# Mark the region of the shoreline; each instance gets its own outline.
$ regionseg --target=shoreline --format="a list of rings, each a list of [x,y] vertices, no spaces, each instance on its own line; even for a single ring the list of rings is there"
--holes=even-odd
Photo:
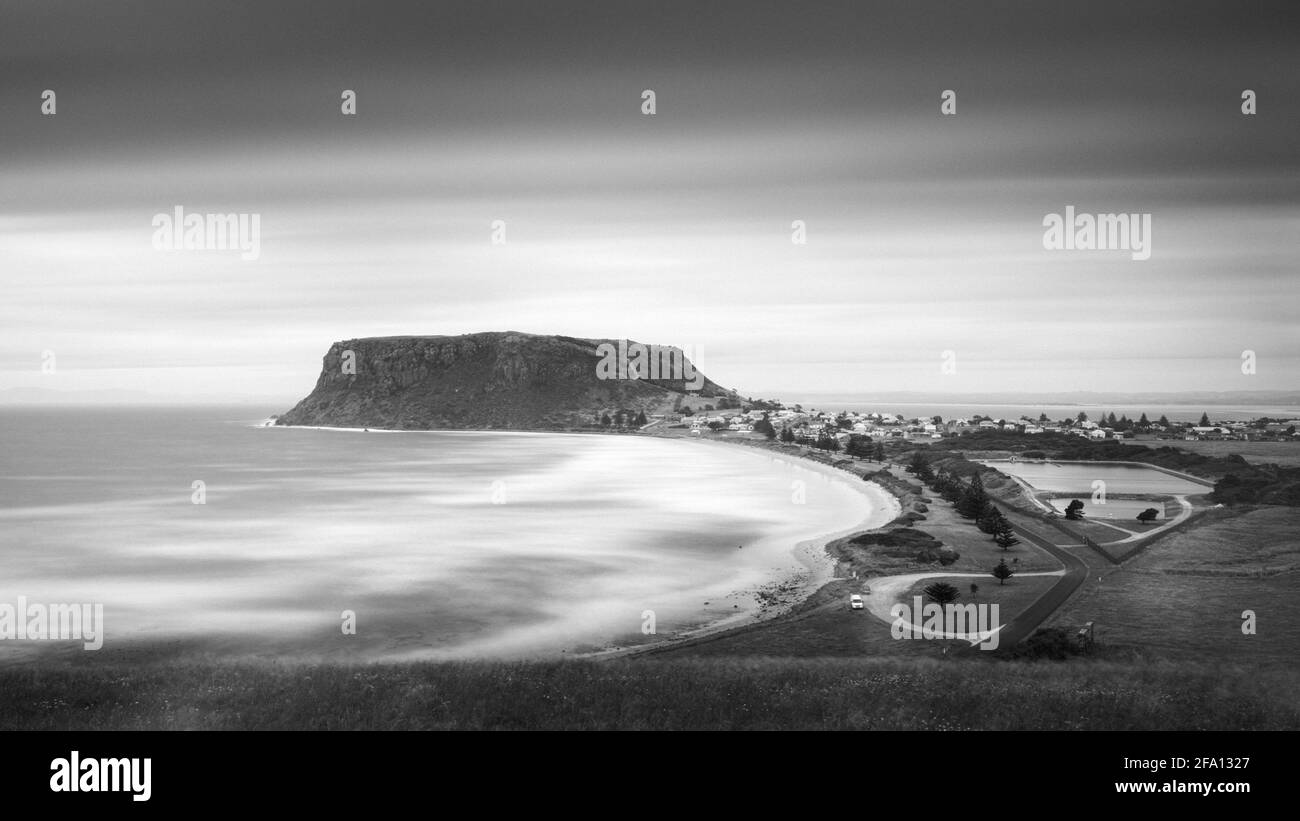
[[[817,461],[795,456],[790,461],[798,460],[797,468],[813,470],[833,481],[841,482],[867,497],[872,507],[871,513],[852,527],[829,533],[817,534],[797,542],[790,553],[807,568],[807,574],[797,578],[796,589],[772,607],[747,614],[733,622],[726,620],[685,631],[663,639],[624,647],[616,647],[574,655],[575,658],[592,659],[616,658],[654,652],[729,633],[741,633],[788,615],[836,578],[834,574],[838,560],[826,550],[830,543],[852,534],[884,527],[900,515],[902,506],[895,494],[874,481],[847,481],[851,474]],[[728,446],[727,442],[681,439],[686,442]],[[774,458],[789,455],[759,447]],[[778,579],[768,583],[780,585],[782,580]]]
[[[570,658],[599,659],[622,657],[652,651],[728,632],[746,630],[788,614],[834,580],[837,561],[826,548],[831,542],[855,533],[884,527],[902,514],[903,504],[894,491],[874,481],[853,481],[857,475],[805,456],[764,447],[760,444],[738,451],[792,464],[799,469],[812,471],[865,497],[871,511],[852,527],[831,532],[816,533],[795,543],[789,553],[805,570],[792,573],[782,571],[756,586],[731,592],[753,596],[757,601],[762,592],[772,589],[784,591],[777,602],[739,615],[733,615],[645,643],[567,654]],[[293,425],[277,425],[269,419],[251,426],[257,428],[322,430],[361,433],[496,434],[532,436],[584,436],[603,432],[463,430],[406,430]],[[649,434],[645,438],[679,441],[686,444],[734,448],[736,442],[731,442]]]

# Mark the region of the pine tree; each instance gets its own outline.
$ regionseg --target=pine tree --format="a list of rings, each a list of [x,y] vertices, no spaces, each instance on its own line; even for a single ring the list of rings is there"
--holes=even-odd
[[[924,464],[924,458],[921,452],[918,450],[912,453],[909,463],[905,470],[909,473],[916,475]]]
[[[1161,415],[1160,420],[1159,418],[1159,423],[1162,427],[1166,428],[1170,427],[1169,421],[1165,415]]]
[[[932,602],[940,605],[944,605],[952,602],[959,598],[959,590],[954,586],[944,582],[936,582],[922,589],[925,596]]]
[[[946,485],[940,491],[941,496],[947,501],[955,506],[959,502],[963,495],[964,489],[960,482],[950,476],[946,476]]]
[[[1211,424],[1207,413],[1203,412],[1199,424],[1200,427],[1207,427]]]
[[[1000,585],[1005,584],[1005,580],[1010,578],[1014,575],[1014,571],[1007,565],[1004,558],[993,570],[992,574],[995,578],[999,579]]]
[[[1009,521],[1003,516],[994,532],[994,541],[1005,551],[1010,547],[1018,544],[1020,540],[1015,536],[1013,528]]]
[[[1138,421],[1138,426],[1142,428],[1146,428],[1150,426],[1150,423],[1144,411]]]
[[[962,496],[956,505],[957,512],[966,519],[975,519],[982,513],[989,500],[983,486],[980,476],[976,473],[964,491]]]
[[[874,454],[875,461],[882,463],[885,461],[885,451],[881,442],[877,442],[875,445]]]
[[[997,531],[999,524],[1005,520],[999,509],[994,504],[988,504],[976,521],[977,527],[981,532],[992,535]]]

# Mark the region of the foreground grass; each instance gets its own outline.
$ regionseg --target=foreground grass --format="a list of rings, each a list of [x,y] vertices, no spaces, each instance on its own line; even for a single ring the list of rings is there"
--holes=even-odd
[[[1300,729],[1300,673],[1290,670],[1255,670],[1163,662],[1019,662],[903,660],[789,659],[675,660],[631,659],[610,662],[466,663],[359,666],[289,666],[273,664],[163,664],[133,668],[104,666],[0,670],[0,729],[538,729],[1167,729]]]

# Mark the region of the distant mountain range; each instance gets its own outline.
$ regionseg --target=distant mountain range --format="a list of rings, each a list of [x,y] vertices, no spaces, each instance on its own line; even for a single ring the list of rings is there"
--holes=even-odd
[[[319,379],[312,393],[278,419],[277,424],[405,429],[508,429],[531,430],[590,428],[605,415],[624,411],[651,414],[738,400],[734,395],[694,370],[694,366],[679,349],[611,339],[584,339],[504,331],[451,336],[414,336],[356,339],[333,343],[324,358]]]

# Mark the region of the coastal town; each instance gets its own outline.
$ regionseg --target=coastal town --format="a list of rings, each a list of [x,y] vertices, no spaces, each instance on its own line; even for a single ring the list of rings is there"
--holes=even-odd
[[[941,416],[905,418],[902,414],[850,411],[833,413],[795,406],[791,408],[705,411],[688,415],[665,414],[658,417],[665,424],[686,426],[696,433],[710,431],[763,432],[767,422],[780,437],[800,443],[833,440],[846,449],[855,434],[877,440],[938,440],[980,431],[1001,431],[1023,434],[1063,433],[1094,440],[1118,439],[1200,441],[1300,441],[1300,419],[1211,420],[1207,412],[1198,422],[1172,422],[1162,415],[1152,422],[1144,412],[1137,420],[1101,411],[1094,420],[1084,411],[1071,418],[1052,420],[1043,412],[1036,420],[1026,416],[1010,419],[978,415],[945,419]]]

